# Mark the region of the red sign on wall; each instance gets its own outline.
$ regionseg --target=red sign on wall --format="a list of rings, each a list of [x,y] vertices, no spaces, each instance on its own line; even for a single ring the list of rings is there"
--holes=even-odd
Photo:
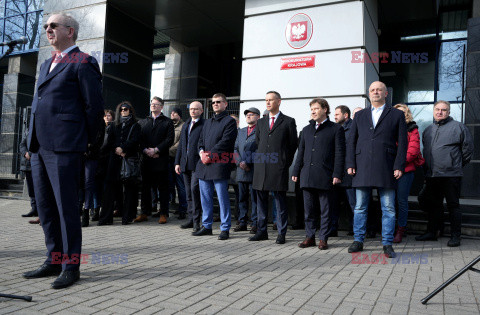
[[[281,58],[281,70],[295,69],[300,68],[314,68],[315,66],[315,55],[312,55],[308,56],[299,56],[295,57]]]

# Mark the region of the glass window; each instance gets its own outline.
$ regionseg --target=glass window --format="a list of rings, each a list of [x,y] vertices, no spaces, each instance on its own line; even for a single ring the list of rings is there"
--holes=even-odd
[[[456,41],[442,42],[440,47],[439,58],[439,66],[438,85],[439,89],[437,93],[437,100],[458,101],[463,101],[462,96],[462,92],[465,75],[464,74],[465,68],[466,40]]]
[[[40,10],[44,10],[43,9],[45,2],[45,0],[32,0],[28,1],[28,12]]]
[[[42,25],[41,27],[43,13],[42,11],[38,11],[33,13],[29,13],[27,16],[27,30],[26,35],[28,39],[28,43],[24,46],[26,50],[34,49],[39,47],[40,39],[42,32]]]
[[[24,13],[27,11],[28,4],[26,3],[29,1],[21,0],[6,0],[6,16],[10,16],[19,14]]]
[[[5,30],[4,39],[5,41],[10,40],[16,39],[24,35],[25,23],[25,17],[24,15],[20,15],[18,16],[10,17],[5,19]]]
[[[5,3],[5,0],[0,0],[0,17],[4,17],[5,5],[4,7]],[[2,26],[1,28],[0,26],[0,32],[1,30]],[[3,25],[4,24],[0,25],[3,26]]]

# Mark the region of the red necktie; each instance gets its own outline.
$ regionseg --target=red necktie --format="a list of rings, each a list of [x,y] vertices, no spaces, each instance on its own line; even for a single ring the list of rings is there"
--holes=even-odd
[[[271,117],[272,120],[270,126],[270,131],[272,129],[274,125],[275,117]]]

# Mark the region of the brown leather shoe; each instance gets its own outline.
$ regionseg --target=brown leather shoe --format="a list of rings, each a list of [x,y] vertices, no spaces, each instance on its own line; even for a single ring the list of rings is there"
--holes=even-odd
[[[41,225],[40,220],[38,217],[37,219],[33,220],[31,220],[27,221],[31,224],[37,224]]]
[[[304,248],[316,246],[315,239],[316,238],[312,238],[306,237],[304,241],[303,242],[298,244],[298,245],[300,248]]]
[[[160,215],[159,221],[158,222],[159,224],[163,224],[167,223],[167,216],[165,215]]]
[[[148,221],[148,216],[144,214],[139,215],[137,218],[135,218],[133,222],[139,222]]]
[[[320,250],[324,250],[328,249],[328,245],[326,241],[322,240],[319,240],[319,244],[318,247]]]

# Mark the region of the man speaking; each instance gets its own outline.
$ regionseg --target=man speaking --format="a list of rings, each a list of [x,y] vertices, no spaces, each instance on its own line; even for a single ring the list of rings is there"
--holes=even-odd
[[[52,288],[56,289],[68,287],[78,280],[80,275],[79,270],[82,237],[79,210],[77,206],[78,200],[78,186],[81,167],[81,157],[87,150],[87,144],[93,142],[103,115],[102,78],[98,64],[95,59],[81,52],[75,44],[78,34],[79,24],[72,16],[61,13],[52,15],[44,26],[49,43],[56,51],[55,56],[45,61],[41,66],[33,102],[27,146],[32,153],[31,165],[39,217],[44,231],[47,250],[47,258],[42,266],[35,270],[23,274],[24,278],[36,278],[60,275],[52,284]]]

